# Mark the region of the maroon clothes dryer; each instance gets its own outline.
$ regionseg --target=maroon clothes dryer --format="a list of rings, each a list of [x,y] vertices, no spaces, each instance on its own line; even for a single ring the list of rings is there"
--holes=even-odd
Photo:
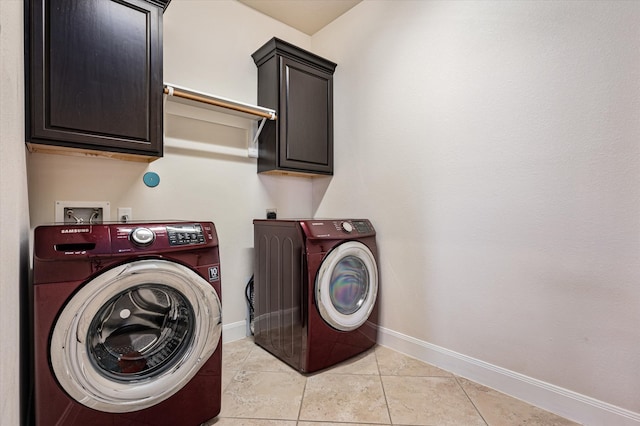
[[[309,373],[335,365],[367,350],[376,344],[378,327],[378,279],[377,250],[374,228],[367,219],[324,220],[254,220],[254,240],[255,259],[254,282],[254,337],[256,343],[300,372]]]
[[[221,290],[218,239],[214,225],[209,222],[165,222],[161,223],[52,225],[37,227],[34,232],[33,309],[35,408],[36,426],[55,425],[76,426],[128,425],[175,425],[196,426],[216,416],[221,407]]]

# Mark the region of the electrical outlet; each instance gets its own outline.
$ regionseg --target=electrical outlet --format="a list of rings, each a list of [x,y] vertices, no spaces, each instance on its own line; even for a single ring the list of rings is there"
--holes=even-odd
[[[55,201],[55,222],[69,224],[100,224],[110,219],[110,203],[105,201]]]
[[[117,210],[118,222],[124,223],[128,223],[132,221],[132,208],[130,207],[118,207]]]

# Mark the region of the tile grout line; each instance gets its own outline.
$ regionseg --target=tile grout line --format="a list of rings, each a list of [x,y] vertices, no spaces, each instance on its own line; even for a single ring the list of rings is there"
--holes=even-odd
[[[382,375],[380,369],[376,348],[378,345],[375,346],[373,352],[376,362],[376,366],[378,374],[378,378],[379,378],[382,389],[383,395],[385,401],[385,405],[387,409],[387,413],[389,418],[390,425],[393,425],[393,419],[391,415],[390,408],[385,389],[384,384],[382,379]]]
[[[300,417],[303,405],[304,399],[306,393],[306,389],[308,382],[308,377],[306,376],[304,376],[305,380],[304,388],[303,389],[299,407],[296,421],[296,425],[301,421]]]
[[[480,411],[476,405],[462,385],[458,379],[458,378],[459,377],[454,374],[453,376],[455,381],[460,388],[463,392],[478,414],[485,424],[485,425],[489,426],[489,424]]]

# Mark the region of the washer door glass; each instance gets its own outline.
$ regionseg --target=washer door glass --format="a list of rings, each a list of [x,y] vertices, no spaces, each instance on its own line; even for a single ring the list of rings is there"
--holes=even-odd
[[[317,275],[315,285],[316,302],[320,314],[327,323],[338,330],[345,331],[354,330],[366,322],[376,302],[378,289],[378,275],[375,257],[366,245],[356,241],[349,241],[338,246],[331,251],[322,262]]]
[[[165,285],[142,284],[128,289],[115,296],[99,309],[88,330],[87,341],[90,360],[95,368],[106,377],[126,382],[160,375],[169,368],[190,348],[194,335],[195,313],[192,306],[182,293]]]
[[[221,334],[221,303],[213,287],[194,271],[177,263],[161,260],[141,260],[119,266],[105,272],[88,282],[71,298],[58,318],[52,334],[50,353],[53,370],[61,386],[78,402],[100,411],[117,413],[135,411],[155,405],[176,393],[189,382],[218,346]]]

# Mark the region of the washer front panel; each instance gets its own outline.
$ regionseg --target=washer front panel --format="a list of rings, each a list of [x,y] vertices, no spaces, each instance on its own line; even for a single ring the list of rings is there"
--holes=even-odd
[[[136,411],[153,406],[175,394],[189,382],[219,345],[222,328],[220,300],[211,285],[191,269],[176,263],[163,260],[149,259],[124,264],[109,270],[86,283],[66,304],[53,329],[50,350],[51,363],[57,380],[69,395],[81,404],[99,411],[118,413]]]
[[[350,331],[356,329],[366,322],[376,302],[378,289],[378,275],[376,262],[373,254],[366,245],[357,241],[349,241],[335,247],[326,257],[320,266],[315,283],[316,303],[321,317],[330,325],[339,331]]]

